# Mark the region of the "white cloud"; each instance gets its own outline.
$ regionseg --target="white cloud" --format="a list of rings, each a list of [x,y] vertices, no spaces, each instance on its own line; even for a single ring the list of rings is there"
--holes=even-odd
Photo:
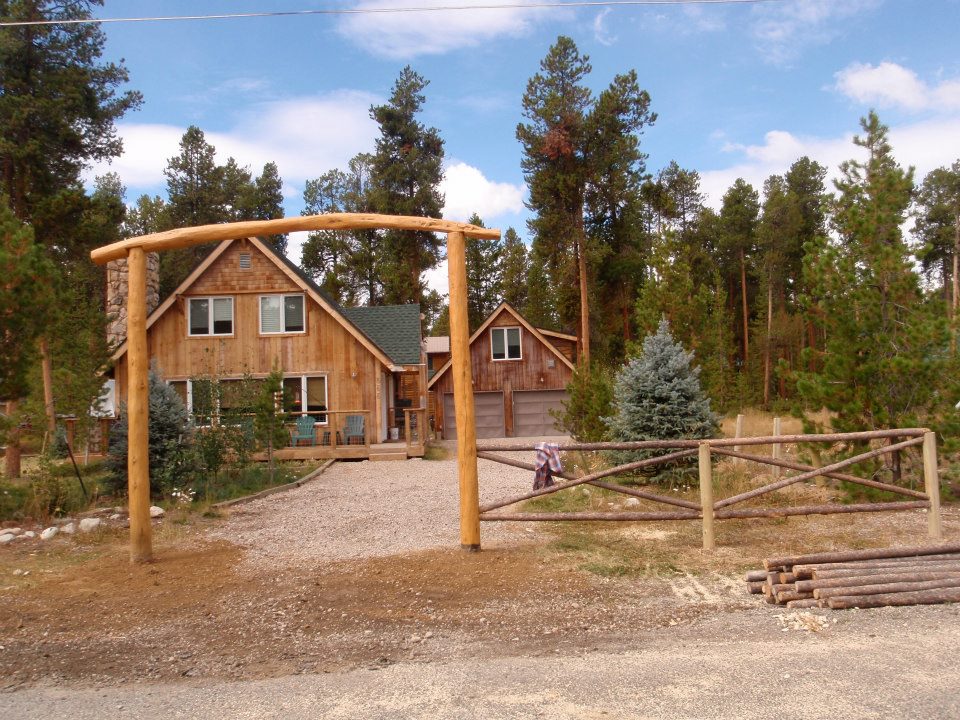
[[[475,212],[488,223],[497,216],[507,213],[516,213],[522,211],[525,186],[488,180],[479,169],[462,162],[457,162],[446,167],[440,190],[445,194],[444,218],[464,222]]]
[[[960,80],[948,80],[932,86],[921,80],[914,71],[892,62],[882,62],[875,66],[868,64],[854,63],[835,74],[835,90],[860,103],[882,107],[900,107],[914,112],[927,109],[942,110],[960,109]]]
[[[435,290],[440,296],[447,296],[449,292],[448,262],[445,258],[438,266],[425,272],[423,276],[426,283],[429,288]]]
[[[536,19],[545,17],[544,13],[533,8],[505,8],[501,9],[470,9],[422,12],[385,12],[350,15],[344,17],[339,24],[340,34],[373,54],[390,58],[403,59],[424,54],[442,54],[455,49],[476,46],[495,38],[524,36],[530,31]],[[411,6],[406,0],[368,0],[355,5],[357,9],[374,9],[387,10]],[[488,6],[490,0],[460,0],[457,7],[468,7],[473,5]],[[441,6],[447,4],[444,0],[424,0],[417,7]]]
[[[611,12],[611,8],[605,8],[596,14],[593,21],[593,26],[594,38],[601,44],[607,46],[612,46],[618,39],[616,35],[612,34],[606,24],[606,18]]]
[[[852,132],[841,137],[827,138],[799,136],[780,130],[766,133],[763,143],[755,145],[726,144],[723,149],[741,156],[737,162],[727,167],[701,173],[701,189],[708,195],[707,202],[711,207],[719,208],[723,195],[738,177],[742,177],[760,191],[766,178],[773,174],[783,174],[794,161],[805,155],[825,166],[828,171],[828,189],[832,189],[830,181],[838,176],[840,163],[851,158],[864,159],[864,151],[852,144]],[[931,170],[950,163],[960,155],[960,117],[928,120],[891,127],[889,138],[895,157],[902,167],[914,166],[918,183]]]
[[[216,147],[218,163],[232,156],[242,165],[248,165],[257,174],[266,162],[276,162],[284,182],[285,197],[299,193],[306,179],[315,177],[335,167],[345,167],[349,159],[359,152],[372,150],[377,128],[369,116],[369,106],[379,101],[375,96],[363,92],[346,90],[315,97],[303,97],[258,104],[240,116],[232,128],[222,131],[205,131],[206,140]],[[169,158],[179,154],[179,142],[186,128],[171,125],[120,123],[117,130],[124,142],[124,154],[109,164],[100,164],[91,171],[90,176],[110,171],[117,172],[132,194],[146,190],[155,191],[165,183],[163,172]]]
[[[879,0],[845,0],[841,3],[834,0],[794,0],[784,3],[760,4],[755,8],[751,31],[758,48],[768,61],[778,64],[785,64],[795,59],[807,46],[824,44],[834,38],[839,31],[839,20],[871,10],[879,4]]]

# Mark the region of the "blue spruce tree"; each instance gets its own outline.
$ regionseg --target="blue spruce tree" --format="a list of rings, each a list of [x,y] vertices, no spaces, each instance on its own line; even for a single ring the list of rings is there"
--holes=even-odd
[[[667,320],[661,319],[656,334],[647,336],[643,342],[641,355],[629,361],[617,374],[614,385],[614,398],[615,414],[608,419],[611,440],[615,442],[675,439],[700,439],[713,437],[718,429],[718,417],[710,408],[710,401],[701,388],[698,368],[691,366],[693,356],[672,338]],[[625,463],[668,452],[663,450],[639,453],[616,453],[615,461]]]

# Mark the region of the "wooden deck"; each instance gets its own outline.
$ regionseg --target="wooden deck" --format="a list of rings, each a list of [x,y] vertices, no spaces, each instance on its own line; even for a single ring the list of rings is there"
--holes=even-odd
[[[274,457],[280,460],[306,460],[335,458],[340,459],[368,459],[376,461],[403,460],[413,457],[423,457],[425,453],[425,445],[414,443],[409,445],[401,441],[363,445],[313,446],[286,447],[274,451]],[[266,460],[265,454],[259,453],[253,456],[257,460]]]

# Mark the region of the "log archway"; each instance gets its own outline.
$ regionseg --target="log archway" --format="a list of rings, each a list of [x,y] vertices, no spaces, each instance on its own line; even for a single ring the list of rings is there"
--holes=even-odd
[[[99,265],[124,257],[128,259],[127,336],[128,491],[130,524],[130,556],[133,563],[153,560],[152,529],[149,515],[150,493],[148,438],[148,353],[146,323],[146,254],[245,237],[301,231],[373,229],[438,232],[447,234],[451,349],[456,420],[457,424],[461,547],[476,551],[480,546],[479,503],[475,428],[469,347],[466,282],[465,238],[498,239],[501,231],[468,224],[430,218],[371,214],[336,213],[332,214],[181,228],[125,240],[93,250],[90,258]]]

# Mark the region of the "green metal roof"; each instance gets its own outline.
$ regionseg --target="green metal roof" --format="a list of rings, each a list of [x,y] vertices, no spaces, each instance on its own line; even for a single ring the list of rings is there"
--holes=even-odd
[[[420,317],[420,308],[416,303],[407,305],[395,305],[343,308],[342,313],[372,340],[398,365],[420,364],[421,360]]]

